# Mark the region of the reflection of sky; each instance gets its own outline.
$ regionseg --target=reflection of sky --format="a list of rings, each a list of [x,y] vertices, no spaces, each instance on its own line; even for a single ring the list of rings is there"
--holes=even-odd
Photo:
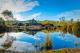
[[[76,37],[73,35],[72,35],[68,33],[64,35],[66,36],[61,36],[60,34],[62,33],[56,32],[52,33],[48,33],[50,34],[50,38],[52,42],[53,46],[54,49],[65,48],[74,48],[74,42]],[[34,46],[36,39],[39,46],[40,42],[42,42],[44,44],[46,36],[46,33],[40,32],[38,32],[38,33],[33,36],[34,35],[31,35],[23,33],[15,33],[16,39],[17,37],[17,41],[22,41],[32,43]],[[17,34],[17,35],[16,36],[16,34]],[[13,34],[13,36],[14,36],[14,35]],[[79,41],[80,41],[80,40],[79,39]],[[80,48],[80,45],[79,46]]]
[[[14,42],[10,45],[12,46],[10,47],[6,50],[17,51],[22,51],[20,52],[25,51],[23,52],[28,51],[35,51],[35,48],[32,44],[32,43],[20,41],[12,41]],[[12,36],[17,38],[17,40],[18,40],[20,36],[22,33],[14,33],[10,32],[12,33],[6,33],[2,34],[2,36],[0,38],[0,49],[4,49],[5,47],[2,46],[7,38],[8,36],[8,40],[12,40]],[[1,35],[1,34],[0,33],[0,35]]]

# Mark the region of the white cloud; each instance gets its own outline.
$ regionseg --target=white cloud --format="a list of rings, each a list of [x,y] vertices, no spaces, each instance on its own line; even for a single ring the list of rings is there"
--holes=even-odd
[[[24,20],[23,17],[25,17],[20,15],[20,14],[15,14],[14,17],[16,20],[23,21]]]
[[[35,36],[29,35],[25,33],[19,32],[17,33],[11,32],[9,33],[8,34],[10,36],[12,36],[18,38],[16,39],[21,39],[23,37],[26,37],[38,40],[40,40],[40,38]],[[7,35],[7,34],[6,32],[5,35]],[[25,36],[23,36],[23,35],[24,35]]]
[[[35,18],[38,18],[41,14],[41,12],[37,12],[39,13],[35,13],[29,16],[27,17],[29,18],[24,18],[27,20]]]
[[[0,13],[5,10],[9,10],[13,12],[13,13],[17,15],[14,16],[20,16],[18,17],[17,17],[20,21],[20,19],[18,18],[21,16],[16,13],[22,12],[29,11],[33,9],[34,7],[39,6],[39,5],[38,1],[33,1],[29,0],[25,2],[25,0],[0,0]]]
[[[10,50],[15,51],[26,52],[31,51],[35,51],[37,49],[34,47],[35,46],[31,44],[33,43],[24,42],[18,41],[14,41],[11,47],[6,50]]]
[[[27,36],[28,37],[36,40],[40,40],[42,39],[36,36]]]
[[[35,13],[30,16],[30,17],[35,18],[41,15],[41,12],[37,13]]]
[[[54,17],[54,18],[58,18],[57,20],[60,20],[58,19],[62,17],[65,17],[67,20],[73,18],[75,18],[75,20],[79,18],[80,18],[80,10],[71,10],[73,11],[69,11],[63,12],[55,16]]]
[[[19,14],[15,14],[14,16],[17,20],[22,21],[31,20],[29,19],[38,18],[41,14],[41,12],[37,12],[39,13],[33,13],[32,15],[24,16],[23,16]]]
[[[24,2],[24,0],[0,0],[0,12],[1,12],[7,9],[12,11],[13,12],[20,12],[32,10],[34,7],[39,5],[37,1]]]

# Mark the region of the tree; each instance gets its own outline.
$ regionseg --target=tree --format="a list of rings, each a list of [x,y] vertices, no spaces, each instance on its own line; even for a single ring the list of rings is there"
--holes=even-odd
[[[13,15],[11,11],[7,10],[6,10],[1,13],[5,16],[8,16],[13,18]]]
[[[78,38],[76,37],[80,37],[80,22],[78,20],[77,22],[73,24],[72,31],[75,36],[76,36],[75,45],[76,49],[78,46],[78,39],[77,41]]]
[[[65,17],[62,17],[62,21],[65,21]]]
[[[58,19],[61,21],[65,21],[65,17],[62,17]]]
[[[5,25],[5,22],[2,18],[1,16],[0,18],[0,25]]]
[[[65,33],[67,33],[67,25],[65,23],[62,28],[62,31]]]
[[[71,24],[74,20],[73,17],[72,19],[71,17]]]
[[[80,37],[80,22],[78,21],[75,23],[74,24],[72,28],[73,34],[77,36],[78,37]]]
[[[72,34],[73,34],[72,28],[73,26],[73,24],[68,24],[67,27],[67,31]]]
[[[4,10],[2,13],[2,14],[5,18],[7,22],[5,23],[7,26],[11,26],[13,22],[11,22],[15,19],[13,19],[13,15],[11,11],[7,10]]]

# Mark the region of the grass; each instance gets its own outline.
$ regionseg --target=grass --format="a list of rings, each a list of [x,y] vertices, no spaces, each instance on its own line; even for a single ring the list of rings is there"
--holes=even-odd
[[[64,49],[52,50],[45,50],[38,52],[35,53],[80,53],[80,49],[78,48],[64,48]]]

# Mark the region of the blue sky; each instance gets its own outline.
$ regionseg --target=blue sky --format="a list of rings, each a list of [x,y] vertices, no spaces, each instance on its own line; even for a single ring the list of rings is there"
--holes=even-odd
[[[59,20],[59,18],[64,16],[66,19],[76,18],[77,20],[80,16],[80,0],[2,0],[4,1],[0,0],[1,1],[0,5],[1,3],[0,7],[2,10],[2,11],[6,9],[11,10],[13,12],[14,16],[17,20],[26,20],[33,19],[33,18],[37,20]],[[4,2],[5,1],[7,2]]]
[[[58,20],[58,18],[60,18],[59,16],[58,18],[53,17],[56,16],[62,13],[65,13],[69,11],[70,12],[70,11],[79,10],[80,9],[80,0],[37,0],[39,2],[39,6],[36,7],[32,10],[28,12],[24,12],[22,13],[24,15],[24,14],[27,15],[29,12],[31,14],[40,12],[42,14],[34,19],[37,19],[37,20],[46,20],[47,19],[47,20],[52,20],[53,19],[53,20]],[[77,17],[75,17],[76,19]],[[65,17],[67,18],[66,16]],[[80,13],[79,14],[80,14]],[[63,15],[64,16],[64,15]],[[73,16],[73,15],[72,15]],[[76,15],[75,15],[76,16]],[[69,18],[69,17],[68,17]],[[72,17],[73,18],[73,17]]]

